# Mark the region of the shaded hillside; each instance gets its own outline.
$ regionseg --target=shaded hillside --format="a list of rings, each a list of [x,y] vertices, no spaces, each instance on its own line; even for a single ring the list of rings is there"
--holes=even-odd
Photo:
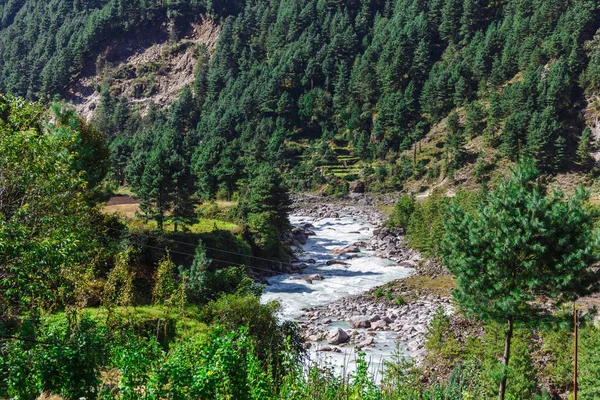
[[[202,14],[209,14],[219,18],[237,10],[240,3],[235,1],[227,2],[207,0],[74,0],[53,0],[49,1],[27,0],[11,0],[0,4],[0,91],[22,96],[32,99],[50,97],[55,94],[64,94],[65,90],[88,65],[95,63],[99,55],[106,50],[106,46],[116,39],[124,39],[140,33],[145,34],[156,32],[156,28],[164,24],[168,25],[171,39],[176,39],[187,30],[190,22],[199,21]]]
[[[598,115],[596,96],[600,81],[600,37],[595,37],[600,21],[596,1],[387,0],[369,1],[296,0],[228,2],[228,8],[212,2],[183,1],[126,3],[115,1],[90,2],[8,2],[2,10],[0,90],[35,97],[70,92],[82,113],[95,110],[97,126],[110,137],[120,137],[116,174],[125,182],[124,169],[136,157],[135,132],[166,120],[189,138],[188,160],[198,180],[199,195],[231,198],[254,164],[266,162],[290,173],[288,183],[299,191],[325,186],[328,194],[345,194],[351,184],[373,190],[422,189],[444,182],[484,181],[520,157],[533,157],[545,173],[587,173],[592,167]],[[222,27],[214,55],[199,55],[190,26],[203,20],[202,14],[212,15]],[[137,114],[140,102],[151,116],[142,120]],[[151,102],[170,109],[162,114],[152,109]],[[49,33],[35,38],[48,19]],[[111,49],[126,49],[111,62]],[[181,101],[171,102],[181,90]]]

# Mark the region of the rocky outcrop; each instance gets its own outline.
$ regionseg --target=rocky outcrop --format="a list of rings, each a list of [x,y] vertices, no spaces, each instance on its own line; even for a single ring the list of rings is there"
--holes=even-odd
[[[360,248],[357,246],[353,245],[349,245],[349,246],[340,247],[330,250],[330,253],[336,255],[344,255],[350,253],[360,253]]]
[[[396,262],[401,266],[415,268],[422,258],[419,252],[408,247],[406,240],[404,229],[400,228],[391,229],[384,227],[379,229],[375,229],[367,247],[368,250],[377,251],[379,257],[391,259]]]
[[[353,316],[348,321],[351,327],[355,329],[360,328],[368,328],[372,325],[371,324],[369,320],[370,318],[366,316]]]
[[[339,328],[334,328],[327,333],[326,339],[327,343],[335,345],[338,345],[347,342],[350,338],[349,336],[343,329]]]

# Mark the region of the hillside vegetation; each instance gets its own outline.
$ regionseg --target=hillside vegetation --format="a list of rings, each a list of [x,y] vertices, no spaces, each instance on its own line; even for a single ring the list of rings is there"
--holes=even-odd
[[[258,159],[289,171],[289,184],[300,191],[328,185],[328,194],[346,194],[349,182],[359,179],[372,191],[408,188],[417,191],[444,183],[480,182],[505,171],[504,165],[526,155],[534,157],[543,171],[553,173],[588,172],[593,163],[599,78],[598,11],[595,1],[398,0],[394,1],[278,1],[216,2],[170,1],[133,3],[116,1],[64,2],[10,1],[1,10],[0,91],[36,98],[61,94],[70,98],[67,92],[85,70],[97,76],[95,89],[97,126],[111,138],[119,135],[120,157],[135,158],[135,134],[140,128],[137,106],[140,96],[156,100],[164,108],[174,96],[151,97],[161,74],[169,75],[172,56],[152,61],[150,65],[103,71],[101,61],[114,47],[138,37],[140,41],[167,40],[174,46],[186,46],[185,35],[209,13],[222,28],[214,55],[200,53],[190,76],[177,80],[191,84],[176,104],[178,130],[190,131],[194,143],[204,143],[194,154],[196,174],[206,176],[201,191],[204,197],[232,196],[238,180],[248,175],[241,160]],[[124,88],[119,82],[129,74],[135,81]],[[160,118],[151,106],[147,125]],[[571,176],[567,183],[582,181]],[[148,99],[142,112],[148,113]]]
[[[600,398],[600,330],[590,309],[598,304],[600,243],[597,183],[600,104],[600,5],[593,0],[11,0],[0,2],[0,398],[28,399],[48,395],[109,399],[391,399],[566,398],[573,392],[571,346],[572,310],[581,310],[581,395]],[[318,191],[328,196],[403,191],[386,223],[429,259],[441,275],[397,282],[373,290],[373,299],[390,302],[401,287],[411,287],[410,293],[444,296],[453,288],[455,315],[437,313],[426,334],[424,362],[420,366],[399,356],[388,362],[379,386],[358,347],[355,373],[342,377],[308,361],[299,325],[278,320],[279,303],[261,303],[263,276],[298,270],[291,247],[299,244],[290,227],[291,191]]]

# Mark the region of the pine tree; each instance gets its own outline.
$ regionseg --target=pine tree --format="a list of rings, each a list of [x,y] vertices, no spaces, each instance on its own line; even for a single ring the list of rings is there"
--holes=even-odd
[[[473,138],[482,134],[485,128],[485,124],[484,120],[485,116],[485,108],[478,102],[473,102],[468,106],[465,124],[465,133],[468,138]]]
[[[567,147],[566,139],[562,136],[558,136],[554,143],[554,172],[557,173],[561,170],[564,164],[566,157],[566,145]]]
[[[461,166],[463,160],[464,146],[465,142],[463,129],[460,124],[459,117],[457,113],[454,111],[447,117],[446,135],[444,145],[444,149],[446,157],[447,171],[450,175]]]
[[[591,130],[589,126],[586,126],[580,137],[578,146],[576,151],[578,163],[585,167],[588,167],[592,164],[593,160],[591,153],[593,149],[593,135]]]
[[[141,200],[140,205],[140,209],[147,218],[154,219],[157,223],[159,230],[163,230],[165,215],[169,209],[172,202],[172,183],[168,160],[171,155],[171,151],[167,146],[167,142],[161,136],[158,142],[153,147],[148,155],[147,163],[142,173],[139,186],[135,190],[137,195]]]
[[[439,31],[442,38],[450,43],[457,44],[459,39],[460,23],[462,12],[462,7],[463,5],[462,0],[446,0],[442,9],[441,22],[439,26]]]
[[[499,400],[504,399],[507,385],[506,368],[510,362],[511,341],[516,324],[539,319],[547,315],[549,308],[537,306],[536,299],[542,296],[559,304],[565,301],[571,301],[586,292],[592,277],[591,267],[597,258],[598,234],[593,232],[593,221],[590,213],[584,206],[588,195],[580,190],[567,201],[561,192],[546,193],[546,189],[536,179],[539,173],[528,163],[520,166],[488,196],[474,215],[466,214],[459,205],[452,205],[445,221],[446,232],[442,245],[443,261],[455,277],[457,285],[454,296],[459,305],[469,313],[483,319],[507,323],[503,361],[504,369],[499,389]]]
[[[197,123],[198,115],[197,116],[198,105],[189,86],[186,85],[180,95],[178,100],[171,106],[170,119],[170,123],[177,132],[187,132],[194,128]]]
[[[183,135],[177,133],[166,124],[161,123],[156,125],[140,139],[128,168],[127,175],[133,190],[141,200],[140,208],[146,217],[157,221],[158,229],[162,231],[166,213],[171,210],[174,220],[174,227],[176,231],[183,218],[195,216],[194,206],[192,198],[195,188],[189,160],[189,153],[186,149]]]
[[[480,5],[481,0],[463,0],[463,11],[460,20],[460,35],[463,41],[469,40],[471,36],[477,29],[478,24],[479,20],[482,16],[481,3]]]

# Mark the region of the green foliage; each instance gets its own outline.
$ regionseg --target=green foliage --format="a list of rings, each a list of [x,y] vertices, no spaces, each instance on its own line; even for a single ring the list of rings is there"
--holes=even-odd
[[[307,162],[315,152],[310,143],[321,143],[328,147],[335,140],[363,161],[383,161],[415,146],[431,127],[450,114],[453,120],[457,108],[467,106],[464,129],[449,129],[445,138],[446,168],[449,175],[462,166],[464,140],[485,133],[487,143],[496,146],[500,140],[506,156],[516,159],[524,151],[536,159],[543,171],[553,171],[558,163],[565,130],[583,125],[576,113],[576,93],[598,87],[600,58],[599,34],[590,39],[598,6],[593,0],[556,5],[546,0],[518,3],[475,0],[399,0],[343,3],[296,0],[291,2],[194,0],[146,1],[99,0],[90,2],[58,0],[48,4],[33,0],[12,1],[0,7],[0,91],[38,98],[66,92],[87,66],[96,63],[97,73],[116,56],[113,47],[106,48],[105,43],[149,31],[165,34],[158,27],[168,26],[170,40],[181,38],[191,23],[208,14],[222,24],[221,38],[211,58],[205,48],[198,50],[194,84],[184,88],[179,98],[164,114],[152,109],[147,117],[134,116],[124,96],[116,100],[108,81],[99,88],[101,102],[93,122],[109,137],[133,135],[140,124],[147,130],[152,124],[166,118],[174,131],[192,137],[185,159],[193,165],[200,196],[211,199],[218,193],[229,199],[237,189],[239,180],[250,176],[254,167],[264,162],[288,172],[302,170],[302,174],[293,174],[294,187],[311,188],[322,181],[324,174],[314,167],[337,158],[331,150],[317,156],[317,163]],[[376,169],[379,181],[395,176],[393,170]],[[118,160],[112,173],[123,183],[122,162]],[[294,150],[289,142],[298,139],[308,139]],[[127,146],[116,144],[120,158],[127,153]],[[308,157],[296,158],[305,147]],[[160,205],[149,216],[163,213]],[[412,169],[418,174],[414,152]],[[403,174],[410,174],[403,161]]]
[[[262,358],[275,357],[283,344],[283,339],[282,332],[278,327],[277,321],[274,314],[279,310],[280,305],[275,302],[267,304],[261,304],[259,298],[252,294],[241,293],[225,295],[210,303],[205,309],[203,317],[204,321],[215,326],[222,326],[230,331],[239,329],[241,327],[247,327],[250,334],[255,340],[257,348]]]
[[[270,397],[273,386],[271,379],[256,356],[251,338],[244,329],[234,332],[217,331],[207,342],[201,342],[194,339],[178,343],[166,354],[160,364],[155,366],[148,383],[145,398],[171,398],[184,399],[189,398],[234,399],[262,399]],[[205,361],[198,364],[198,360]]]
[[[131,400],[139,398],[140,394],[140,389],[146,384],[151,374],[153,369],[159,365],[164,354],[159,344],[155,338],[147,339],[129,335],[123,343],[117,343],[111,347],[111,364],[118,369],[121,374],[118,386],[121,395],[124,399]]]
[[[582,291],[588,283],[588,268],[593,263],[596,237],[592,230],[592,221],[589,213],[583,206],[587,194],[580,191],[566,202],[562,193],[555,191],[547,196],[545,187],[535,181],[538,173],[530,165],[524,164],[519,167],[493,191],[473,215],[468,214],[457,204],[453,205],[446,219],[446,232],[443,245],[444,261],[457,279],[458,288],[454,296],[467,309],[482,317],[497,320],[512,318],[519,320],[524,317],[525,309],[532,317],[535,311],[527,304],[541,293],[561,301],[572,299]]]
[[[0,348],[0,375],[3,379],[0,385],[0,395],[5,394],[13,398],[32,398],[44,392],[58,394],[68,399],[94,395],[100,381],[100,368],[106,361],[106,345],[104,329],[100,328],[91,320],[85,317],[70,326],[48,322],[38,327],[37,333],[33,338],[30,331],[25,329],[9,342],[4,342]]]
[[[431,195],[420,201],[416,201],[412,195],[404,194],[397,200],[392,214],[386,223],[390,227],[404,227],[410,245],[429,257],[440,257],[440,247],[441,241],[445,233],[444,221],[446,217],[447,208],[451,200],[438,191],[434,191]],[[453,201],[469,210],[474,209],[478,203],[481,194],[464,191],[458,191],[453,200]]]
[[[254,281],[247,276],[243,267],[236,267],[216,268],[208,257],[203,242],[200,242],[196,250],[196,254],[193,263],[189,269],[180,268],[182,275],[186,277],[188,293],[192,300],[202,303],[207,303],[216,299],[223,294],[246,293],[260,296],[262,290],[260,286],[255,285]]]
[[[462,165],[464,154],[464,141],[465,143],[463,129],[460,123],[458,114],[456,112],[452,112],[447,118],[446,129],[446,138],[444,144],[444,149],[446,160],[446,169],[448,174],[452,175],[455,170],[459,169]]]
[[[597,326],[590,326],[580,332],[581,344],[580,372],[579,385],[581,392],[582,398],[594,398],[600,396],[600,384],[597,378],[600,373],[600,328]]]
[[[394,208],[393,213],[390,217],[387,223],[391,227],[408,227],[411,217],[416,207],[416,202],[413,196],[407,194],[403,194],[396,202]]]
[[[555,191],[551,194],[546,194],[546,188],[534,180],[539,173],[529,164],[522,164],[487,197],[474,214],[465,213],[457,204],[451,206],[445,222],[446,231],[442,248],[443,260],[455,277],[457,286],[453,296],[467,312],[480,318],[499,322],[508,321],[505,343],[504,366],[509,368],[511,340],[515,322],[530,322],[547,312],[534,304],[537,296],[544,296],[558,303],[574,299],[587,291],[594,278],[590,268],[596,258],[597,234],[593,232],[591,214],[582,206],[587,198],[585,192],[579,191],[566,202],[562,193]],[[503,370],[500,381],[500,391],[502,398],[506,389],[507,372]],[[515,356],[529,357],[519,353]]]
[[[191,173],[191,155],[187,147],[189,138],[184,134],[179,134],[170,127],[164,123],[154,125],[150,130],[137,136],[134,151],[134,155],[127,168],[127,179],[135,193],[141,199],[140,208],[145,216],[156,220],[160,231],[163,227],[166,213],[171,210],[174,220],[174,229],[177,230],[178,223],[182,217],[189,217],[195,215],[191,197],[194,191],[194,180]]]
[[[591,155],[593,148],[593,138],[592,133],[590,128],[586,126],[579,139],[579,142],[576,153],[577,157],[577,161],[584,167],[589,167],[594,161]]]
[[[241,191],[240,201],[237,207],[237,215],[247,226],[247,232],[251,242],[258,248],[260,254],[280,258],[285,258],[280,239],[283,232],[289,228],[288,214],[291,203],[287,188],[277,170],[267,164],[263,164],[256,169],[254,174]]]
[[[461,350],[460,345],[450,329],[450,318],[446,316],[444,310],[440,307],[435,312],[431,323],[429,327],[426,342],[426,348],[428,352],[428,357],[427,361],[432,365],[441,366],[453,366],[458,358]]]
[[[236,10],[238,5],[230,7],[214,7],[215,1],[184,1],[180,0],[158,1],[137,0],[133,1],[105,0],[86,1],[58,0],[51,3],[32,0],[19,0],[0,6],[0,63],[5,67],[0,74],[0,90],[33,99],[44,97],[49,98],[55,94],[64,93],[64,89],[81,74],[83,67],[97,61],[97,56],[106,49],[106,42],[120,35],[134,35],[138,30],[169,23],[173,25],[173,31],[184,29],[203,12],[210,11],[218,18]],[[100,73],[103,58],[97,64]]]
[[[176,266],[171,259],[169,253],[159,262],[154,279],[155,283],[153,290],[153,304],[170,303],[175,293],[175,287],[174,274],[176,270]]]
[[[447,198],[438,192],[431,195],[421,203],[417,203],[414,211],[411,216],[409,224],[407,228],[407,235],[410,245],[414,247],[423,253],[428,256],[435,257],[439,254],[440,244],[445,231],[444,230],[443,218],[445,209],[449,201]]]
[[[77,170],[87,164],[78,149],[82,139],[81,131],[65,126],[44,126],[44,110],[38,105],[29,104],[19,99],[0,96],[0,274],[3,278],[0,282],[0,317],[13,318],[26,311],[33,312],[39,307],[48,308],[76,303],[85,287],[83,283],[90,278],[95,259],[99,252],[99,237],[95,230],[96,220],[88,201],[86,171]]]

